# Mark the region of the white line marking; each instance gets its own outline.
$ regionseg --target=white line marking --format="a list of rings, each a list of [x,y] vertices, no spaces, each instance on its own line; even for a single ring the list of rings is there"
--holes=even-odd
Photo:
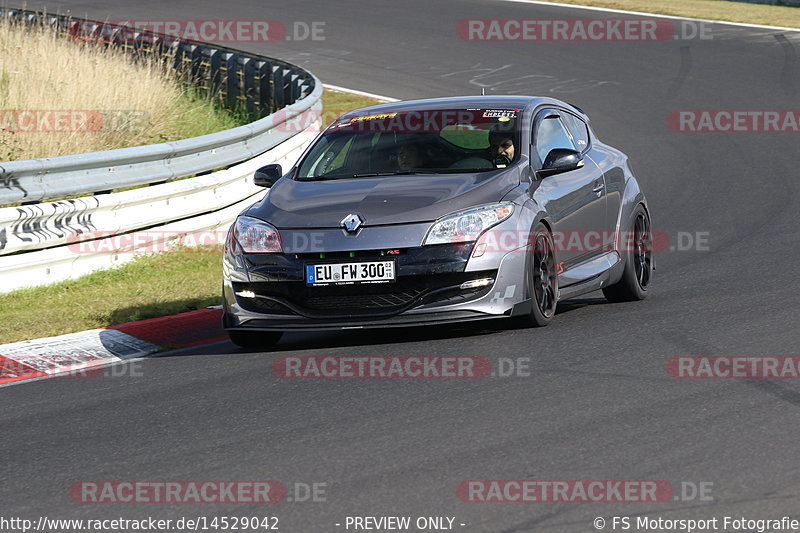
[[[360,96],[371,98],[378,100],[389,103],[401,101],[399,99],[362,91],[351,89],[329,84],[323,84],[324,87],[336,91],[343,92]]]
[[[648,16],[668,19],[706,22],[752,28],[787,31],[796,32],[800,32],[800,29],[794,28],[755,24],[708,19],[695,18],[627,10],[570,4],[540,0],[497,0],[499,1],[530,4],[597,11],[604,12],[642,16]]]

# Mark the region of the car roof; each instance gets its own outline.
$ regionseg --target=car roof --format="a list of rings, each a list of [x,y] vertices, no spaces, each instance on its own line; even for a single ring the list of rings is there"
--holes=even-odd
[[[555,105],[564,107],[575,112],[588,121],[588,118],[582,110],[568,103],[552,98],[531,96],[509,95],[493,95],[489,96],[465,96],[424,99],[386,103],[355,109],[343,114],[341,118],[362,115],[366,112],[373,113],[403,112],[453,108],[498,109],[520,109],[533,108],[542,105]]]

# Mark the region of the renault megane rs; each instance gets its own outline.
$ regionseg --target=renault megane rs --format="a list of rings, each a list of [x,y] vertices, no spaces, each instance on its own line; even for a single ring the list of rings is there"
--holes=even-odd
[[[601,142],[590,127],[588,118],[579,108],[551,98],[509,96],[443,98],[385,104],[347,112],[325,129],[286,173],[276,164],[256,171],[255,183],[270,188],[263,199],[242,212],[229,230],[223,262],[224,325],[234,343],[244,346],[265,346],[276,342],[285,331],[411,326],[506,317],[527,325],[544,326],[553,319],[558,301],[601,289],[611,301],[639,300],[647,296],[653,268],[648,205],[623,153]]]

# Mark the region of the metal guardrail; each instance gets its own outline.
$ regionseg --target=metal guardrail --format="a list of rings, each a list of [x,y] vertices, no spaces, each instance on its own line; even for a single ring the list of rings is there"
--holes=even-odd
[[[187,67],[191,80],[212,88],[230,105],[272,111],[270,115],[244,126],[200,137],[152,145],[58,157],[0,163],[0,207],[0,230],[0,292],[73,278],[101,268],[110,267],[195,232],[224,232],[239,212],[265,192],[251,182],[254,169],[273,162],[291,166],[320,129],[322,84],[311,72],[285,62],[207,44],[144,33],[132,40],[121,40],[112,25],[0,7],[0,16],[22,20],[29,24],[50,24],[69,37],[80,37],[104,45],[126,46],[134,53],[174,54],[174,67]],[[138,185],[151,186],[113,193],[109,191]],[[89,194],[78,198],[48,201],[53,199]],[[87,246],[76,245],[76,241],[90,240]],[[130,243],[121,250],[117,242]]]
[[[0,16],[25,23],[50,26],[67,37],[126,49],[134,56],[151,54],[171,60],[173,69],[188,80],[216,94],[231,107],[271,113],[281,110],[279,116],[268,116],[251,124],[222,132],[180,141],[77,155],[0,163],[0,205],[37,202],[67,196],[106,192],[114,189],[162,182],[210,171],[250,158],[291,137],[296,131],[274,131],[277,125],[313,107],[321,97],[322,83],[310,72],[285,62],[223,47],[141,31],[131,32],[130,28],[107,23],[0,7]]]
[[[297,156],[318,131],[318,119],[321,106],[303,112],[287,122],[279,122],[287,131],[265,136],[269,142],[268,150],[258,150],[251,155],[258,156],[220,171],[189,179],[115,193],[90,196],[12,207],[0,208],[0,260],[6,255],[67,244],[71,238],[81,235],[85,238],[94,234],[120,234],[200,215],[226,206],[264,190],[254,185],[251,178],[258,166],[276,162],[291,166],[294,161],[286,161],[285,155],[289,150]],[[143,165],[128,165],[126,172],[139,173]],[[204,150],[196,155],[200,159],[216,157]]]
[[[0,163],[0,205],[46,200],[134,186],[158,183],[218,169],[250,158],[290,138],[300,130],[293,127],[278,128],[318,104],[323,86],[317,81],[316,88],[309,96],[274,114],[247,125],[216,133],[179,141],[67,156]]]
[[[217,244],[222,242],[230,224],[240,212],[265,194],[264,189],[253,185],[252,176],[255,169],[266,164],[275,163],[290,167],[317,133],[319,122],[255,158],[222,171],[197,178],[123,192],[12,208],[0,209],[0,217],[6,212],[18,219],[7,227],[13,230],[5,243],[5,227],[0,222],[0,247],[5,246],[5,251],[26,250],[19,253],[0,255],[0,293],[23,287],[41,285],[78,277],[96,270],[116,266],[134,258],[139,254],[170,250],[172,245],[193,241],[197,244]],[[196,185],[187,190],[190,181]]]

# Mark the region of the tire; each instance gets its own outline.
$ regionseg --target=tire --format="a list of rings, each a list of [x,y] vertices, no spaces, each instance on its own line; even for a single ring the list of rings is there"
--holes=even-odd
[[[243,331],[241,330],[228,330],[227,332],[231,341],[238,346],[246,348],[264,348],[273,346],[278,343],[284,332]]]
[[[527,327],[542,327],[548,325],[552,320],[556,312],[558,289],[558,281],[552,236],[544,224],[538,223],[531,234],[531,247],[528,258],[526,270],[526,281],[527,293],[532,305],[532,309],[528,315],[520,317],[520,325]]]
[[[624,252],[625,264],[623,275],[619,282],[602,289],[607,300],[611,302],[625,302],[643,300],[649,295],[648,291],[652,277],[653,266],[652,255],[652,239],[649,215],[640,203],[634,210],[632,228],[633,236],[631,249]]]

